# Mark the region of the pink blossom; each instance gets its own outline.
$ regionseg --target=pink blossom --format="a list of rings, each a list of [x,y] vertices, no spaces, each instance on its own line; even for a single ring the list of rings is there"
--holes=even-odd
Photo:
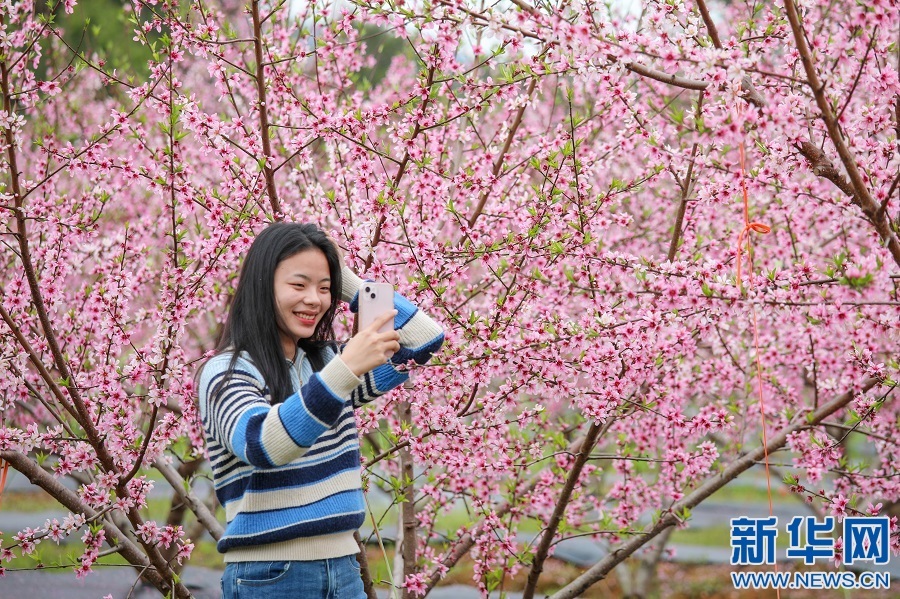
[[[847,512],[847,507],[850,501],[841,494],[839,494],[831,500],[832,505],[831,510],[832,514],[837,518],[838,522],[842,521]]]
[[[402,587],[409,590],[412,593],[417,596],[423,596],[426,592],[428,588],[425,582],[425,576],[421,573],[417,574],[409,575],[405,577]]]

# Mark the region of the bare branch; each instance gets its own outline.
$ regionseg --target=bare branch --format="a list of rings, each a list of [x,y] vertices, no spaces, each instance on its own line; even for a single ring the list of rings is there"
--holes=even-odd
[[[155,461],[153,465],[163,476],[182,500],[187,504],[194,513],[198,520],[206,529],[215,540],[219,540],[224,533],[224,529],[210,510],[193,492],[187,489],[184,480],[173,467],[160,458]]]
[[[691,79],[673,74],[666,73],[652,68],[645,65],[633,62],[624,63],[625,68],[637,74],[674,86],[693,90],[702,91],[709,87],[710,83],[706,81]]]
[[[696,0],[702,18],[706,26],[708,32],[715,48],[721,49],[722,45],[718,33],[716,25],[712,19],[704,0]]]
[[[400,472],[404,486],[402,490],[404,501],[400,506],[401,518],[402,543],[396,550],[402,555],[403,565],[403,580],[416,573],[416,549],[417,543],[416,536],[417,522],[415,510],[415,495],[413,458],[408,446],[399,450]],[[412,415],[411,404],[407,399],[398,403],[396,410],[398,420],[402,423],[412,423]],[[414,595],[407,587],[402,590],[402,599],[413,599]]]
[[[832,182],[847,196],[855,199],[855,191],[852,185],[841,172],[836,169],[831,161],[822,150],[810,141],[804,141],[798,148],[802,155],[808,159],[811,165],[813,173]]]

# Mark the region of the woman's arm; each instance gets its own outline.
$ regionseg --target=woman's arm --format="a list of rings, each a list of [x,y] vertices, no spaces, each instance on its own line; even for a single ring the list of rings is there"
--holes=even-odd
[[[355,407],[368,403],[406,381],[410,377],[406,371],[398,371],[396,366],[403,365],[412,360],[419,364],[426,364],[433,354],[437,352],[444,340],[444,331],[438,323],[403,296],[395,291],[394,298],[394,307],[398,312],[394,319],[394,328],[399,334],[400,350],[392,356],[389,363],[377,367],[363,376],[363,383],[352,392],[351,398]],[[350,309],[355,313],[358,308],[358,291],[363,281],[351,270],[345,266],[342,272],[342,299],[350,304]]]
[[[232,372],[227,369],[230,359],[226,356],[217,356],[204,365],[199,387],[200,409],[203,425],[209,435],[245,463],[262,468],[268,468],[286,464],[302,456],[323,432],[329,429],[338,418],[351,392],[360,385],[360,381],[340,359],[333,359],[319,372],[314,374],[298,393],[294,393],[283,402],[272,406],[264,392],[264,383],[255,368],[244,360],[238,360]]]

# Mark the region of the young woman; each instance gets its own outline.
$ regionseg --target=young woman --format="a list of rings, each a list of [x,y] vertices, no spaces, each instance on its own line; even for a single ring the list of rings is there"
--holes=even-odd
[[[395,293],[394,310],[359,332],[340,349],[334,342],[332,326],[339,299],[349,302],[355,312],[361,279],[342,263],[341,253],[323,231],[311,224],[276,223],[261,232],[250,247],[216,355],[205,363],[199,375],[199,403],[218,500],[225,508],[227,525],[217,549],[225,555],[226,568],[222,581],[223,598],[364,598],[353,533],[364,522],[364,501],[361,488],[359,444],[353,410],[403,383],[409,375],[398,367],[411,360],[424,364],[443,343],[442,327],[403,297]],[[379,334],[378,329],[393,317],[394,329]]]

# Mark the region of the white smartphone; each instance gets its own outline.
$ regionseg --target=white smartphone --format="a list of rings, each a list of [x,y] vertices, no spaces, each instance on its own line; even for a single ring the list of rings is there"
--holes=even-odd
[[[388,283],[377,283],[364,281],[360,287],[358,301],[359,331],[369,326],[381,315],[394,309],[394,290],[392,285]],[[393,321],[390,320],[380,328],[378,332],[386,332],[393,329]]]

